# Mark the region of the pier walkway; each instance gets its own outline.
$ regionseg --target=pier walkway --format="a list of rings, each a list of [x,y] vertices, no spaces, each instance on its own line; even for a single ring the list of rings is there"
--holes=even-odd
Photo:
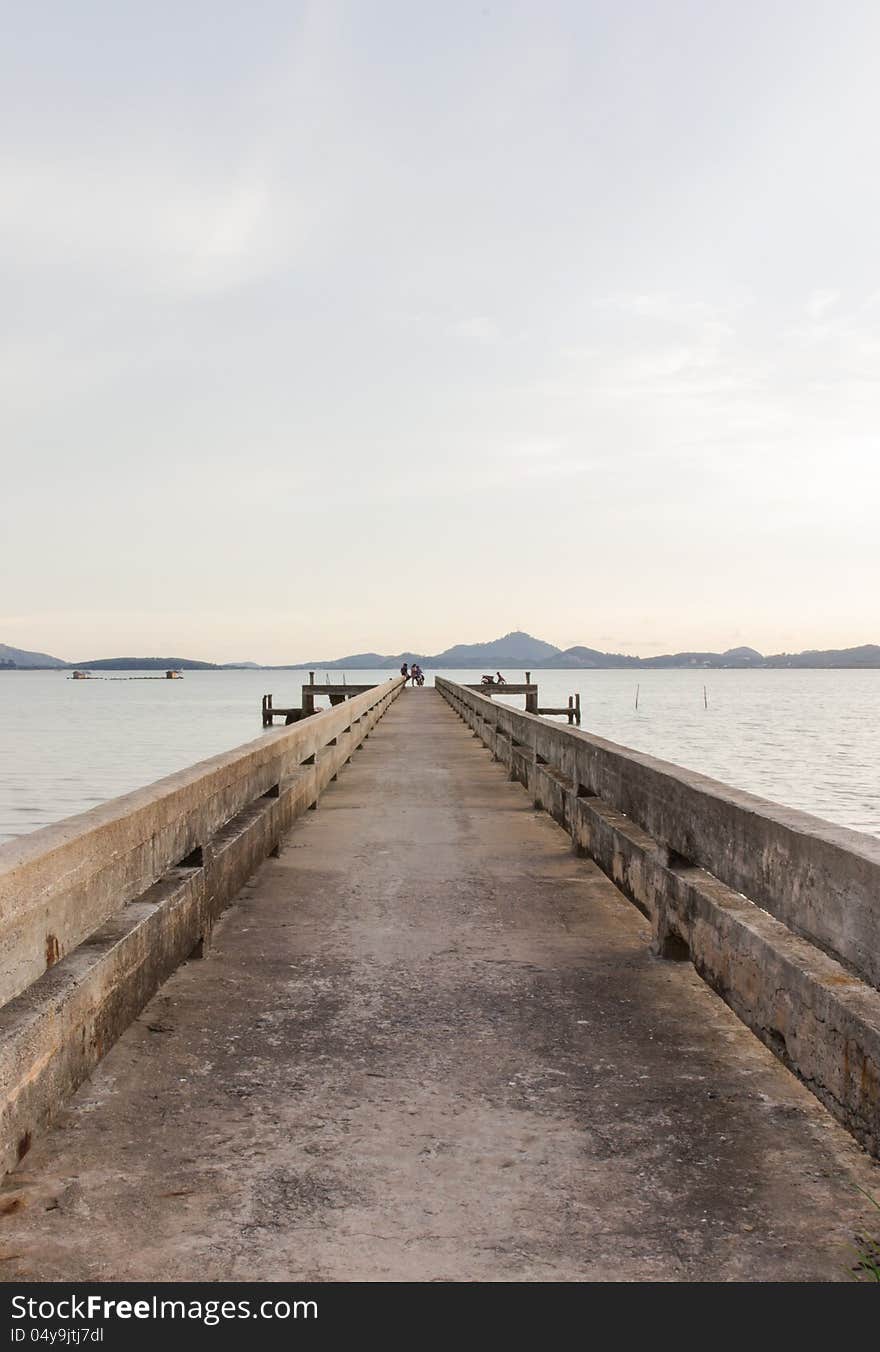
[[[649,923],[499,765],[434,689],[403,691],[341,776],[289,830],[277,858],[267,859],[217,925],[205,960],[187,962],[165,983],[0,1190],[0,1270],[5,1280],[324,1280],[845,1279],[866,1204],[857,1187],[876,1187],[877,1169],[851,1137],[699,978],[690,964],[651,957]]]

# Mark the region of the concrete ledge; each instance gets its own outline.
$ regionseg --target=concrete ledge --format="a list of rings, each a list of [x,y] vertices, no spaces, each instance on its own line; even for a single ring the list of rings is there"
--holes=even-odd
[[[438,678],[437,685],[444,697],[529,793],[535,805],[548,811],[571,835],[578,850],[591,857],[653,924],[655,952],[664,957],[691,959],[700,975],[776,1055],[799,1077],[870,1152],[880,1156],[880,992],[843,963],[709,871],[682,857],[668,839],[658,838],[611,797],[599,796],[592,788],[591,765],[579,756],[582,734],[554,726],[550,739],[535,734],[533,717],[494,705],[490,715],[481,697]],[[621,800],[632,809],[634,798],[623,766],[617,779]],[[685,823],[669,834],[679,841],[694,825]],[[572,748],[560,747],[559,737],[578,739]],[[622,762],[636,754],[618,748]],[[614,788],[606,767],[603,786]],[[663,763],[656,763],[655,774],[666,774]],[[609,757],[611,744],[603,744],[603,755]],[[545,754],[557,752],[556,764]]]
[[[436,687],[461,712],[466,706],[470,723],[489,745],[499,734],[522,745],[524,759],[540,760],[619,810],[685,861],[703,868],[844,963],[871,984],[880,986],[880,839],[840,827],[586,733],[521,712],[438,677]]]
[[[265,793],[277,792],[277,785],[336,737],[345,735],[367,713],[398,694],[403,679],[398,676],[375,689],[291,727],[265,731],[260,738],[230,752],[209,759],[154,784],[0,846],[0,1005],[13,997],[99,927],[123,905],[137,897],[172,868],[205,846],[219,829],[245,807]]]
[[[0,1010],[0,1165],[9,1170],[26,1154],[35,1135],[59,1110],[172,971],[186,958],[202,954],[216,919],[263,860],[274,850],[292,821],[315,802],[400,692],[400,678],[350,702],[361,706],[355,727],[339,727],[346,714],[343,705],[307,720],[309,737],[282,748],[287,773],[268,784],[281,764],[276,754],[263,761],[250,783],[260,793],[205,838],[187,865],[169,868],[133,899],[126,898],[127,881],[132,875],[124,858],[118,861],[119,890],[112,915],[41,973]],[[122,805],[136,797],[135,813],[142,813],[145,790],[109,804],[104,819],[122,821]],[[179,790],[165,781],[154,787],[162,813]],[[224,756],[205,763],[205,792],[212,793],[217,760],[228,762]],[[76,857],[82,858],[82,835],[63,822]],[[54,842],[49,856],[57,860],[65,852],[56,845],[59,832],[50,827]],[[199,802],[199,778],[187,771],[190,790]],[[245,763],[254,755],[250,745],[238,754]],[[93,822],[75,819],[89,836]],[[307,748],[310,764],[295,761]],[[245,775],[232,776],[239,785]]]

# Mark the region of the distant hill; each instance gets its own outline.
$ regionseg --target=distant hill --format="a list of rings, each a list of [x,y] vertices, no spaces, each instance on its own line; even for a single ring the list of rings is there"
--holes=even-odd
[[[286,664],[272,669],[285,670],[312,670],[319,671],[339,669],[372,669],[395,665],[399,666],[405,660],[418,660],[418,654],[385,655],[373,652],[354,654],[344,658],[334,659],[311,660],[306,662]]]
[[[13,666],[19,668],[50,668],[57,669],[65,667],[64,661],[44,653],[18,649],[5,644],[0,644],[0,664]]]
[[[467,669],[481,667],[514,667],[525,664],[553,666],[551,659],[559,655],[561,649],[520,631],[514,631],[498,639],[480,644],[459,644],[434,655],[406,652],[397,654],[361,653],[338,659],[314,661],[292,664],[287,669],[311,669],[315,670],[397,668],[404,662],[428,663],[436,667]]]
[[[760,665],[772,667],[821,668],[880,668],[880,646],[873,643],[850,648],[837,650],[809,650],[796,654],[778,654],[761,659]]]
[[[762,660],[762,654],[753,648],[743,646],[726,650],[722,655],[723,658],[749,659]]]
[[[720,652],[696,650],[647,657],[607,652],[577,645],[564,650],[520,631],[516,631],[490,642],[481,644],[459,644],[433,655],[408,652],[392,655],[371,652],[351,655],[342,658],[291,664],[283,669],[321,671],[371,669],[397,670],[404,661],[416,661],[426,667],[491,671],[500,668],[548,669],[634,669],[729,668],[752,669],[776,667],[831,668],[880,668],[880,646],[871,644],[848,649],[815,651],[766,657],[752,647],[740,646]]]
[[[739,646],[722,652],[690,651],[647,657],[607,652],[578,645],[564,650],[521,631],[515,631],[485,643],[455,645],[434,655],[405,652],[389,655],[370,651],[338,658],[265,666],[249,661],[219,664],[178,657],[117,657],[68,662],[45,653],[31,652],[0,643],[0,671],[15,669],[164,670],[215,670],[248,669],[316,671],[398,670],[404,661],[434,668],[493,671],[497,669],[570,669],[735,668],[746,669],[783,668],[858,668],[871,669],[880,668],[880,645],[869,644],[843,649],[806,651],[765,656],[751,647]]]
[[[564,651],[559,655],[559,666],[578,668],[600,668],[640,666],[641,658],[616,654],[609,654],[587,647],[575,646]]]
[[[88,670],[164,670],[168,669],[181,670],[214,670],[219,669],[216,664],[189,659],[170,657],[116,657],[118,658],[97,659],[65,664],[68,668]]]
[[[732,655],[732,649],[725,653],[698,651],[661,655],[655,657],[640,659],[638,665],[643,668],[721,667],[752,667],[766,665],[765,660],[760,654],[753,658]]]
[[[452,668],[486,664],[500,666],[527,663],[547,662],[561,653],[559,648],[520,631],[514,631],[492,641],[480,644],[459,644],[445,650],[431,659],[436,664]]]

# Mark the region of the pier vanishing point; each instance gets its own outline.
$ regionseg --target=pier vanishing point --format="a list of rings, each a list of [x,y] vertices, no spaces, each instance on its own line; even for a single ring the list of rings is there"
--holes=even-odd
[[[878,1230],[867,1193],[880,1194],[880,841],[774,804],[447,681],[410,690],[397,677],[134,793],[0,847],[0,1114],[5,1180],[0,1188],[0,1272],[3,1280],[847,1280],[858,1237]]]

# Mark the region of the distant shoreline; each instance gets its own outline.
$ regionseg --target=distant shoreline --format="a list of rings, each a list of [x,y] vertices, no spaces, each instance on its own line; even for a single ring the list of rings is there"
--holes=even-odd
[[[768,660],[746,664],[717,662],[678,662],[641,658],[638,665],[631,661],[617,664],[611,662],[595,666],[530,662],[525,659],[495,663],[495,669],[505,671],[541,671],[583,673],[607,671],[707,671],[730,670],[746,672],[774,670],[862,670],[880,670],[880,660],[863,662],[810,662],[798,658],[790,661]],[[347,665],[338,660],[333,662],[290,665],[231,665],[194,664],[177,667],[178,671],[203,673],[308,671],[350,673],[361,671],[398,670],[393,662],[378,662],[369,666]],[[41,672],[69,676],[74,669],[96,673],[91,679],[101,679],[104,672],[154,672],[159,669],[152,664],[140,666],[125,666],[74,664],[62,666],[0,664],[0,676],[5,672]],[[489,664],[440,664],[421,658],[426,671],[445,670],[484,672]]]
[[[497,670],[584,670],[625,669],[637,671],[656,669],[880,669],[880,644],[864,644],[846,648],[765,654],[744,645],[722,651],[691,650],[648,657],[608,652],[577,645],[563,649],[518,630],[486,643],[455,645],[435,655],[406,651],[394,655],[370,651],[351,654],[340,658],[267,665],[251,661],[215,663],[181,657],[153,656],[117,656],[70,662],[45,653],[24,650],[0,643],[0,670],[167,671],[231,670],[318,671],[399,670],[403,664],[416,662],[426,669],[466,670],[492,673]]]

